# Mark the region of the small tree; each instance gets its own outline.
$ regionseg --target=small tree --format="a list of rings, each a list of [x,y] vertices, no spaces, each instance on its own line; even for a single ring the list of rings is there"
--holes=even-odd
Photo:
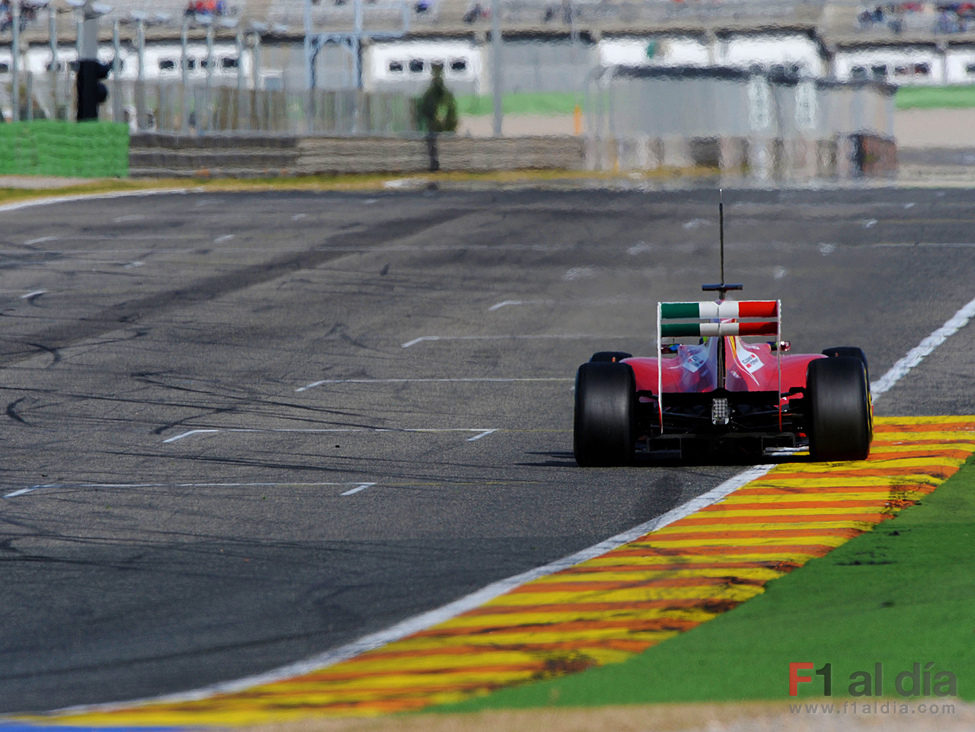
[[[420,126],[425,130],[431,171],[439,170],[439,164],[437,144],[437,138],[440,133],[456,131],[458,122],[456,101],[451,91],[447,88],[443,78],[444,69],[442,64],[437,63],[432,66],[433,77],[430,85],[420,99],[418,107]]]

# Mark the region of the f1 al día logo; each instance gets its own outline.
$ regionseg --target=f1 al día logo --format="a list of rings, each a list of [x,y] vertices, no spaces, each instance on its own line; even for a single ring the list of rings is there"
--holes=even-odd
[[[894,694],[904,698],[933,696],[940,697],[957,696],[957,678],[953,672],[938,669],[933,661],[923,664],[916,662],[910,668],[887,673],[882,663],[876,662],[871,670],[853,671],[846,680],[845,693],[851,697],[879,697]],[[815,694],[820,691],[823,696],[832,696],[834,685],[833,667],[830,662],[817,669],[814,662],[789,662],[789,696],[797,697],[801,684],[815,684],[808,690]],[[838,684],[843,680],[837,679]]]

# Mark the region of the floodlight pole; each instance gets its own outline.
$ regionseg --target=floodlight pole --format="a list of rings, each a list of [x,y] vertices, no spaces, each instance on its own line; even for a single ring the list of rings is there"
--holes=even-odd
[[[501,0],[492,0],[491,12],[492,20],[492,77],[493,99],[493,133],[494,137],[502,136],[503,113],[502,64],[501,19]]]
[[[20,0],[11,0],[12,22],[12,62],[11,66],[12,88],[12,92],[11,96],[13,121],[20,121],[19,65],[20,49]]]

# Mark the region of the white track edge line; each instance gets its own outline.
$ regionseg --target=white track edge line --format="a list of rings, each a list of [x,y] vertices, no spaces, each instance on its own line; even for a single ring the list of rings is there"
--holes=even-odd
[[[49,712],[54,715],[111,709],[120,710],[144,705],[201,700],[219,694],[233,693],[255,686],[283,680],[331,666],[393,642],[457,616],[526,583],[606,553],[720,500],[749,482],[766,474],[775,466],[767,464],[751,467],[732,477],[713,489],[657,517],[581,551],[542,566],[491,584],[444,606],[409,618],[381,631],[364,636],[355,641],[298,662],[261,674],[221,683],[182,693],[126,702],[72,707]],[[975,317],[975,298],[959,310],[943,325],[924,339],[871,387],[876,391],[874,398],[886,392],[938,347]]]
[[[892,388],[899,381],[949,338],[970,322],[975,315],[975,298],[960,309],[947,321],[939,328],[922,340],[920,344],[899,360],[879,379],[871,384],[871,390],[874,401]]]
[[[300,676],[350,659],[451,619],[527,583],[604,554],[678,520],[720,500],[744,485],[766,474],[774,465],[760,465],[744,470],[711,490],[661,515],[587,548],[544,565],[490,584],[453,602],[404,620],[376,633],[369,634],[337,648],[267,672],[186,692],[125,702],[70,707],[49,712],[53,716],[97,711],[118,710],[145,705],[197,701],[221,694],[234,693],[253,687]]]
[[[171,189],[152,189],[132,191],[124,191],[84,194],[58,195],[54,192],[52,195],[8,204],[0,205],[0,213],[11,212],[33,207],[92,200],[172,194],[184,194],[204,190],[199,188],[175,188]]]
[[[51,711],[52,715],[111,709],[124,709],[148,704],[202,700],[218,694],[240,691],[257,685],[279,681],[333,665],[448,620],[528,582],[601,555],[654,530],[661,528],[720,500],[743,485],[766,474],[773,465],[759,465],[745,470],[711,490],[664,514],[581,551],[548,564],[491,584],[454,602],[405,620],[379,632],[369,634],[343,646],[265,673],[177,694],[124,702],[74,707]],[[876,397],[886,392],[941,344],[975,317],[975,298],[897,362],[880,380],[871,385]]]

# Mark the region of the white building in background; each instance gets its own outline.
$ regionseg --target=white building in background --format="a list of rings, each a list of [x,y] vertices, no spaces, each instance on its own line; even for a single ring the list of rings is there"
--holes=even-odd
[[[939,85],[950,82],[945,72],[945,55],[933,44],[918,45],[845,47],[837,50],[834,61],[834,72],[837,79],[844,81],[868,80],[885,81],[901,85]]]
[[[808,33],[733,31],[714,34],[650,35],[645,36],[605,37],[598,42],[598,56],[600,65],[699,67],[714,66],[784,72],[802,77],[831,78],[842,81],[877,80],[905,86],[916,85],[975,84],[975,44],[963,43],[850,42],[839,44],[830,54],[819,39]]]
[[[716,63],[722,66],[744,69],[759,68],[766,71],[780,71],[802,77],[823,77],[828,75],[828,68],[822,44],[810,34],[801,32],[787,33],[775,32],[765,33],[757,32],[733,33],[719,36]]]
[[[658,35],[639,37],[605,37],[598,42],[598,53],[601,65],[683,67],[697,67],[718,66],[748,70],[779,71],[800,76],[822,77],[827,74],[827,64],[821,44],[808,33],[756,32],[744,31],[707,34]]]
[[[883,80],[899,85],[962,85],[975,83],[975,45],[968,43],[954,43],[938,44],[933,43],[841,45],[836,51],[834,65],[836,78],[845,81],[863,79]]]
[[[704,67],[713,64],[713,52],[703,35],[677,35],[671,36],[617,37],[604,37],[598,43],[598,53],[599,63],[603,66],[639,66],[643,65],[685,67]]]
[[[208,69],[208,50],[205,43],[193,42],[186,46],[186,72],[189,79],[195,83],[205,81],[209,70],[212,83],[223,85],[233,85],[237,83],[238,73],[242,73],[246,83],[250,84],[252,71],[251,52],[246,52],[240,57],[235,43],[222,42],[213,46],[212,68]],[[147,45],[143,54],[147,77],[176,81],[182,79],[182,49],[180,43]],[[122,75],[123,79],[136,79],[138,74],[138,53],[133,50],[126,54]]]
[[[431,81],[433,64],[443,65],[445,81],[453,88],[460,88],[473,93],[490,90],[483,79],[485,67],[483,60],[483,47],[470,40],[445,39],[441,40],[410,40],[374,42],[364,48],[363,57],[364,86],[369,90],[380,91],[403,88],[415,90],[426,87]]]
[[[831,78],[842,81],[879,80],[901,85],[975,84],[975,43],[941,41],[902,43],[887,41],[844,42],[829,50],[810,32],[720,30],[716,32],[683,32],[674,34],[608,35],[572,48],[553,39],[539,69],[528,70],[543,76],[555,68],[544,64],[572,60],[574,73],[583,78],[590,66],[708,67],[713,66],[783,72],[801,77]],[[429,83],[434,62],[443,64],[446,81],[458,93],[489,94],[491,44],[472,34],[459,38],[413,38],[365,43],[362,49],[362,81],[366,90],[416,93]],[[186,79],[195,84],[205,83],[208,75],[213,85],[236,85],[240,79],[246,87],[302,89],[305,80],[302,40],[291,39],[263,45],[259,59],[249,44],[240,55],[235,41],[223,39],[214,43],[211,67],[205,42],[195,39],[186,46]],[[181,43],[172,40],[147,43],[144,58],[146,79],[179,82],[183,77]],[[319,59],[321,88],[347,88],[355,84],[348,53],[334,46],[331,57]],[[51,71],[52,54],[49,45],[34,43],[24,49],[19,69],[38,75]],[[120,80],[136,80],[138,73],[138,53],[129,43],[123,43],[119,52]],[[58,71],[67,75],[77,54],[74,44],[60,46],[57,55]],[[0,83],[9,82],[13,62],[9,44],[0,46]],[[107,64],[115,56],[111,44],[101,44],[98,58]],[[534,78],[527,78],[525,91],[533,90]],[[510,46],[508,62],[514,62],[515,46]],[[282,82],[290,74],[290,84]]]
[[[975,46],[968,44],[953,46],[949,46],[946,53],[945,62],[945,77],[951,84],[975,84]]]
[[[183,74],[182,69],[183,51],[180,43],[147,44],[144,52],[145,76],[146,80],[181,81]],[[240,64],[247,84],[251,82],[252,64],[252,54],[249,49],[239,57],[235,42],[222,42],[214,44],[211,83],[221,85],[236,84]],[[187,43],[185,58],[187,69],[187,78],[194,83],[206,81],[208,69],[208,49],[204,42]],[[54,70],[52,51],[48,45],[32,45],[24,52],[21,70],[38,76]],[[139,60],[137,51],[126,44],[119,49],[118,58],[119,80],[137,80]],[[67,73],[77,58],[76,45],[58,46],[56,69],[59,73]],[[115,52],[112,46],[103,44],[98,49],[98,59],[104,63],[111,64],[115,58]],[[10,48],[3,48],[0,52],[0,73],[9,73]]]

